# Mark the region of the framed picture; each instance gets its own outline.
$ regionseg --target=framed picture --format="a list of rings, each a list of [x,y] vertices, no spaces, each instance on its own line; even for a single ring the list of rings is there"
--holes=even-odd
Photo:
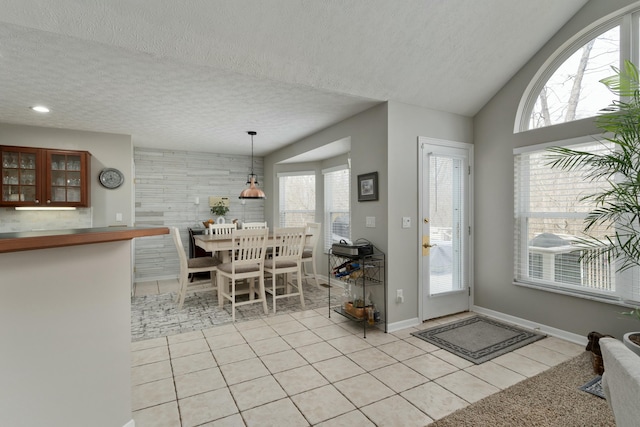
[[[378,200],[378,172],[373,172],[371,173],[363,174],[357,176],[358,182],[358,201],[373,201]]]

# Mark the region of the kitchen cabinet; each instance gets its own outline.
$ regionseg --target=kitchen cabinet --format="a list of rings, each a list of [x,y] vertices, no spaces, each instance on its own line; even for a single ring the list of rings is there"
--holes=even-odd
[[[2,196],[0,200],[0,206],[9,207],[90,207],[90,162],[91,156],[90,152],[25,147],[5,146],[0,146],[0,175],[2,179]]]

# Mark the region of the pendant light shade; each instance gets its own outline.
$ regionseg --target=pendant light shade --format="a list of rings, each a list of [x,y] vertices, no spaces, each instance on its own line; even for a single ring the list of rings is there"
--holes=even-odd
[[[250,187],[242,191],[239,197],[241,199],[265,199],[266,197],[263,191],[257,188],[258,181],[257,180],[257,176],[254,172],[253,167],[253,137],[258,133],[254,131],[249,131],[247,132],[251,137],[251,172],[248,177],[247,182]]]

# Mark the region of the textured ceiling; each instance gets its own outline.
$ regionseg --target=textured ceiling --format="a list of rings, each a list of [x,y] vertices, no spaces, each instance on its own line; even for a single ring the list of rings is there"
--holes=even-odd
[[[238,154],[251,150],[246,130],[256,130],[255,149],[258,156],[289,144],[386,100],[392,100],[472,117],[587,0],[356,0],[194,0],[190,1],[158,0],[57,0],[51,3],[37,0],[0,0],[0,122],[130,134],[135,146]],[[38,115],[27,108],[41,102],[53,110],[49,115]]]

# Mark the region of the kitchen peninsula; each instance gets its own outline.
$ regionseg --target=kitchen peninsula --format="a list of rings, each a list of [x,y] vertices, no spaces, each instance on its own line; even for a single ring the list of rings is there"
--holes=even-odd
[[[108,227],[53,231],[37,231],[0,234],[0,360],[0,378],[4,379],[0,392],[0,425],[25,426],[132,426],[130,358],[130,293],[132,277],[132,239],[169,234],[168,228]]]

